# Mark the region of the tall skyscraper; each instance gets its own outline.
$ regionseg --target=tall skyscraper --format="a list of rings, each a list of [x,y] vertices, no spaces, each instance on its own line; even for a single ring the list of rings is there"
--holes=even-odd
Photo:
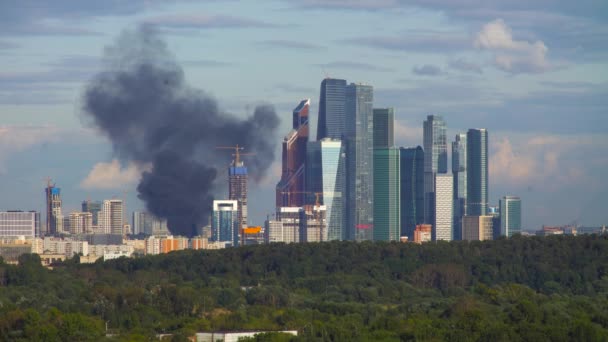
[[[123,226],[124,228],[123,216],[124,210],[123,205],[123,201],[119,199],[113,199],[111,200],[104,200],[103,202],[100,220],[101,230],[104,234],[108,234],[123,235]]]
[[[374,148],[388,148],[394,146],[394,108],[373,108],[373,130],[374,128],[373,138]]]
[[[82,212],[88,212],[92,214],[92,225],[94,226],[98,226],[99,224],[99,214],[102,208],[102,203],[99,201],[91,201],[87,200],[82,202],[81,206]]]
[[[377,241],[398,241],[401,233],[400,196],[400,149],[393,147],[388,148],[374,148],[374,159],[373,163],[374,167],[373,177],[374,181],[373,217],[374,221],[373,235],[373,239]]]
[[[308,197],[307,203],[312,204],[316,202],[317,197],[319,193],[321,202],[326,208],[327,232],[327,240],[340,240],[344,239],[345,215],[344,209],[345,201],[345,184],[346,178],[344,145],[342,141],[335,139],[326,138],[319,141],[313,142],[309,142],[307,151],[306,172],[306,190]]]
[[[247,228],[247,182],[248,176],[247,169],[244,165],[239,156],[238,147],[235,154],[235,158],[228,170],[229,180],[229,200],[236,200],[238,203],[238,220],[240,228]]]
[[[289,206],[301,206],[305,204],[305,198],[304,194],[306,149],[309,138],[309,123],[308,118],[310,103],[310,99],[304,99],[293,111],[293,129],[283,138],[282,153],[282,174],[281,179],[276,187],[276,207]]]
[[[373,236],[373,136],[374,131],[373,124],[373,87],[369,85],[357,84],[352,83],[346,87],[346,122],[347,166],[347,238],[355,241],[372,240]]]
[[[346,88],[346,80],[326,78],[322,81],[320,89],[319,112],[318,119],[317,134],[316,139],[320,140],[327,137],[335,139],[341,139],[346,129],[345,94]]]
[[[426,120],[423,124],[423,131],[424,163],[425,211],[425,220],[429,223],[433,222],[434,218],[432,217],[434,205],[432,199],[434,198],[433,193],[435,187],[434,182],[436,174],[443,174],[447,173],[447,147],[446,124],[442,116],[434,115],[428,115]]]
[[[452,171],[454,183],[454,240],[462,240],[462,217],[467,215],[466,209],[467,193],[467,135],[460,133],[455,136],[455,140],[452,144]]]
[[[89,234],[93,233],[93,226],[92,221],[93,217],[92,213],[88,212],[71,212],[69,215],[69,230],[71,234]]]
[[[453,178],[451,174],[436,174],[434,182],[435,188],[433,193],[434,211],[433,215],[434,219],[433,230],[433,240],[442,240],[451,241],[453,237]]]
[[[522,214],[521,199],[516,196],[504,196],[500,201],[500,235],[510,237],[516,234],[520,234],[522,231]]]
[[[409,148],[400,148],[400,182],[401,224],[401,236],[407,236],[411,242],[414,240],[414,233],[416,226],[425,222],[424,213],[425,200],[424,183],[424,152],[421,146]]]
[[[467,215],[474,216],[481,216],[488,214],[488,133],[486,129],[469,129],[467,133]]]
[[[46,224],[45,235],[51,235],[61,233],[63,232],[63,222],[62,207],[61,192],[60,188],[56,187],[55,188],[55,184],[51,184],[50,179],[45,190],[46,196]]]
[[[238,245],[240,224],[239,225],[238,200],[213,200],[213,210],[212,233],[210,241],[229,242],[235,246]]]

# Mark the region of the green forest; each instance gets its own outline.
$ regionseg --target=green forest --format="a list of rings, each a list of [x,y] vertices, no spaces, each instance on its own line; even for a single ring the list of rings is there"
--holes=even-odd
[[[298,337],[270,333],[256,336],[258,341],[608,341],[608,236],[580,236],[520,237],[480,242],[436,242],[419,245],[411,243],[341,242],[260,245],[211,251],[187,250],[162,255],[120,259],[92,264],[78,264],[75,257],[50,270],[43,268],[37,255],[22,255],[17,266],[0,262],[0,341],[157,341],[156,334],[172,334],[172,341],[185,341],[196,332],[228,330],[298,330]]]

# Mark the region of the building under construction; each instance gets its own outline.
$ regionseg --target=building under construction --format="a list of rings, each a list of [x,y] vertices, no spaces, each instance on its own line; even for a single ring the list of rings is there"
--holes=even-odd
[[[54,183],[52,184],[50,179],[47,180],[47,187],[45,188],[46,200],[46,227],[43,235],[52,235],[63,232],[63,224],[62,205],[60,188],[57,188]]]
[[[238,218],[239,228],[242,229],[247,228],[247,187],[248,175],[247,168],[240,159],[240,153],[239,149],[243,148],[237,146],[234,160],[228,170],[229,200],[236,200],[238,204]]]

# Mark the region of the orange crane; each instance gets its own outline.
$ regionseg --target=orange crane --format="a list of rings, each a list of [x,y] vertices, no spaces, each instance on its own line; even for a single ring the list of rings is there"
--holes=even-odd
[[[244,150],[244,147],[240,146],[238,144],[234,146],[216,146],[216,149],[225,149],[234,150],[234,153],[231,155],[236,158],[233,160],[234,166],[239,166],[241,162],[240,161],[240,157],[246,155],[255,155],[255,153],[243,153],[240,151]]]

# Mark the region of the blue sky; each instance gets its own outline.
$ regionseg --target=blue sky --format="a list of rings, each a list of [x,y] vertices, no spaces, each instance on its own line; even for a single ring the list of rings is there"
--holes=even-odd
[[[44,179],[50,175],[63,190],[66,212],[77,209],[81,200],[127,196],[129,211],[141,208],[135,189],[140,171],[136,166],[115,162],[109,142],[81,118],[81,98],[86,82],[99,70],[104,47],[111,44],[121,31],[145,23],[157,26],[185,72],[188,83],[215,96],[225,110],[243,116],[260,103],[273,103],[283,120],[277,139],[278,152],[282,135],[288,132],[291,112],[302,98],[312,98],[312,123],[315,127],[320,80],[327,76],[374,85],[376,107],[396,107],[396,142],[403,146],[422,144],[422,122],[428,114],[442,114],[447,121],[449,138],[472,127],[487,127],[490,135],[490,199],[495,205],[502,194],[521,195],[524,205],[524,226],[528,229],[574,221],[586,225],[607,224],[608,168],[608,3],[604,1],[565,1],[397,0],[185,1],[174,3],[150,0],[92,2],[73,0],[48,1],[3,1],[0,5],[0,189],[0,209],[42,210]],[[251,187],[251,217],[259,224],[273,209],[273,189],[280,175],[278,159],[262,182]]]

